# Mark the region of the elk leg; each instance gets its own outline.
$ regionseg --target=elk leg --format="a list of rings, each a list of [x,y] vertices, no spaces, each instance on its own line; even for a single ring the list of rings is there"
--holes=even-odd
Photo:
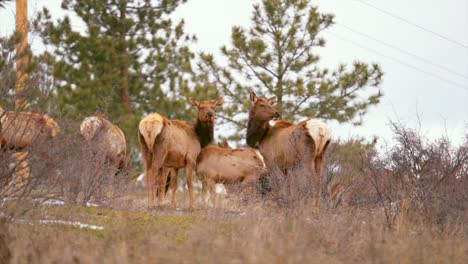
[[[167,178],[167,174],[163,169],[164,162],[167,154],[167,151],[164,150],[164,147],[159,149],[153,153],[152,160],[152,169],[153,173],[157,173],[154,175],[149,187],[152,188],[153,206],[154,208],[154,198],[155,192],[154,188],[157,187],[158,194],[158,198],[161,197],[163,198],[165,192],[161,191],[164,189],[165,191],[165,181]],[[164,181],[164,186],[159,186],[162,181]],[[158,182],[158,186],[154,186],[157,184]]]
[[[171,172],[171,178],[170,185],[172,193],[171,204],[175,209],[176,205],[176,195],[178,187],[178,169],[171,169],[170,174]]]
[[[243,191],[247,191],[247,193],[253,193],[254,186],[256,181],[259,178],[255,176],[247,176],[241,183],[241,187]]]
[[[202,199],[203,203],[207,204],[209,199],[208,186],[207,180],[206,179],[202,179]]]
[[[163,167],[162,169],[161,167],[160,173],[158,176],[157,189],[158,197],[158,201],[159,205],[162,205],[163,202],[165,197],[166,185],[167,178],[170,170],[169,168]]]
[[[150,164],[146,171],[146,176],[148,192],[148,205],[149,209],[153,209],[155,207],[154,196],[155,196],[154,191],[154,177],[152,168],[151,164]]]
[[[154,199],[154,195],[153,164],[153,158],[154,160],[153,153],[148,148],[141,134],[139,132],[139,139],[143,156],[143,158],[146,170],[146,177],[148,196],[148,208],[152,210],[155,206]]]
[[[322,182],[322,174],[323,166],[324,162],[323,155],[317,155],[315,158],[314,162],[315,170],[315,174],[312,179],[313,180],[313,184],[316,189],[313,196],[313,206],[318,206],[320,199],[322,195],[322,187],[323,189]]]
[[[218,196],[216,192],[216,182],[213,180],[209,179],[208,182],[208,188],[210,191],[210,196],[212,203],[212,205],[216,205],[216,199]]]
[[[193,181],[192,174],[194,169],[192,168],[195,166],[191,165],[188,165],[186,168],[187,185],[189,193],[189,208],[192,209],[193,209],[194,202],[193,191]]]

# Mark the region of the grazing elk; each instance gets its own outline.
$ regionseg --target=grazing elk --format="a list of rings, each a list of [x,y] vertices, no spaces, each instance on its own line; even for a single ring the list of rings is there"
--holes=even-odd
[[[274,126],[269,125],[269,121],[280,117],[280,113],[272,106],[276,101],[276,96],[268,99],[257,97],[253,90],[249,95],[253,105],[250,111],[247,132],[247,145],[258,148],[267,156],[267,166],[270,160],[275,163],[285,172],[293,168],[303,168],[305,173],[310,173],[315,170],[315,175],[312,176],[312,182],[317,190],[314,194],[314,205],[318,204],[321,193],[321,180],[324,163],[325,153],[330,142],[331,134],[331,129],[322,122],[316,119],[307,119],[297,124],[293,124],[284,120],[278,120]]]
[[[222,97],[212,101],[199,101],[192,98],[189,99],[190,103],[197,108],[198,111],[196,123],[192,125],[180,120],[170,120],[163,116],[157,113],[152,113],[140,121],[139,126],[139,138],[146,169],[149,208],[154,208],[155,182],[155,176],[157,176],[158,182],[157,186],[158,199],[160,203],[163,201],[167,177],[168,168],[174,169],[171,176],[172,202],[175,207],[175,196],[177,188],[177,174],[179,169],[186,168],[187,183],[189,194],[189,200],[190,208],[193,208],[193,191],[192,174],[196,167],[196,160],[202,148],[203,148],[213,141],[214,127],[216,115],[216,108],[222,105],[223,101]]]
[[[95,150],[104,156],[106,164],[110,165],[120,171],[124,167],[127,153],[126,142],[125,136],[122,130],[117,126],[101,116],[91,116],[84,119],[80,126],[80,132],[84,139],[91,144],[94,150]]]
[[[42,144],[52,140],[54,138],[60,133],[60,128],[54,120],[46,115],[42,115],[37,113],[27,112],[4,111],[3,109],[0,109],[0,143],[2,151],[11,150],[17,151],[17,159],[20,163],[15,166],[17,170],[17,176],[19,176],[22,182],[21,185],[29,178],[29,166],[26,160],[28,153],[27,148]],[[47,156],[46,152],[44,155]]]
[[[1,114],[0,122],[2,127],[1,139],[1,145],[3,148],[20,150],[44,140],[50,140],[57,136],[60,132],[60,128],[54,120],[46,115],[28,112],[20,112],[8,111]]]
[[[208,190],[213,195],[215,195],[215,184],[222,183],[229,186],[230,185],[241,183],[244,188],[256,182],[266,170],[266,166],[263,157],[258,150],[251,148],[244,148],[234,149],[228,146],[227,142],[222,143],[224,144],[210,145],[203,149],[197,159],[197,176],[202,181],[203,187],[203,195],[206,202],[208,201]]]

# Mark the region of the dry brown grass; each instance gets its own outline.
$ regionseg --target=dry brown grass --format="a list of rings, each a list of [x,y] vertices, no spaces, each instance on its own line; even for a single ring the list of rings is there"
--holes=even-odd
[[[234,196],[218,196],[215,207],[208,207],[199,202],[193,211],[189,210],[187,193],[178,193],[178,210],[166,205],[150,211],[146,209],[146,190],[123,192],[109,203],[104,199],[101,207],[85,207],[76,205],[46,206],[26,201],[14,205],[24,213],[0,224],[0,256],[3,263],[111,263],[357,263],[465,263],[468,258],[468,203],[467,144],[454,148],[445,141],[428,142],[409,130],[398,130],[399,140],[384,158],[356,152],[358,159],[348,160],[329,160],[333,166],[334,180],[344,180],[352,173],[352,185],[339,207],[324,201],[319,208],[311,208],[311,189],[306,179],[294,174],[286,176],[272,173],[272,193],[265,196],[242,193]],[[101,226],[104,230],[91,230],[59,224],[40,224],[43,219],[75,221]],[[56,163],[73,158],[92,163],[74,152]],[[87,171],[76,171],[71,164],[67,173],[78,176]],[[2,203],[2,213],[8,203]],[[347,148],[343,157],[349,156]],[[330,175],[330,168],[325,175]]]
[[[374,149],[350,142],[330,147],[324,182],[330,185],[339,180],[350,186],[339,206],[325,199],[319,210],[311,208],[309,199],[314,191],[307,178],[290,172],[287,176],[272,173],[271,193],[265,196],[248,194],[231,197],[218,196],[215,208],[207,207],[199,202],[194,211],[189,211],[187,193],[178,193],[179,210],[164,206],[148,212],[145,190],[125,192],[127,178],[112,182],[114,171],[107,168],[76,137],[76,124],[66,124],[60,119],[64,134],[54,146],[43,146],[30,153],[31,178],[28,190],[17,203],[2,201],[12,195],[3,188],[0,192],[0,263],[268,263],[466,263],[468,258],[468,141],[456,148],[445,139],[429,143],[416,132],[397,125],[394,129],[397,141],[382,158],[375,155]],[[58,224],[39,224],[42,219],[75,221],[102,226],[103,230],[84,229]],[[0,184],[11,176],[9,152],[1,152],[0,157]],[[34,198],[48,198],[52,197],[70,201],[73,205],[59,206],[43,206],[33,202]],[[78,206],[88,201],[99,203],[104,207],[95,208]],[[45,149],[53,163],[42,162]],[[12,104],[1,107],[12,109]],[[77,192],[68,197],[70,190]],[[331,186],[322,186],[325,191]]]
[[[59,225],[40,225],[12,224],[8,226],[9,240],[8,246],[12,253],[12,263],[156,263],[162,262],[177,263],[440,263],[464,263],[468,257],[468,229],[465,224],[467,219],[462,219],[456,224],[443,227],[429,224],[416,226],[408,225],[404,216],[400,229],[388,229],[381,209],[369,210],[364,209],[342,208],[335,210],[299,208],[292,214],[274,206],[262,203],[253,203],[236,211],[222,209],[176,210],[165,208],[158,212],[146,212],[98,208],[70,207],[56,207],[31,213],[43,218],[77,220],[84,222],[104,226],[105,230],[89,230]]]

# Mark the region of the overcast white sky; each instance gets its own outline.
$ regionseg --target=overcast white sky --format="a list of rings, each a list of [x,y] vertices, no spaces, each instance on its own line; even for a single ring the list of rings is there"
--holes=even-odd
[[[351,63],[355,60],[380,63],[385,73],[383,85],[384,95],[382,102],[378,106],[371,108],[364,118],[364,124],[359,127],[331,123],[335,135],[342,138],[358,135],[368,138],[377,135],[384,140],[391,140],[391,133],[388,125],[389,119],[397,119],[412,126],[417,124],[417,112],[421,119],[423,133],[432,139],[446,133],[456,142],[461,142],[463,136],[468,130],[468,0],[395,0],[391,1],[377,0],[367,0],[367,2],[385,11],[403,18],[408,21],[442,35],[450,40],[462,43],[464,47],[449,41],[397,19],[358,1],[350,0],[317,0],[312,2],[319,7],[319,11],[335,14],[337,24],[325,36],[328,45],[318,53],[322,56],[321,65],[333,68],[342,62]],[[186,23],[186,32],[197,35],[198,41],[194,46],[195,51],[207,51],[218,55],[220,46],[229,44],[232,25],[249,26],[253,0],[190,0],[178,9],[174,17],[184,19]],[[6,9],[0,11],[0,35],[4,36],[11,33],[14,27],[14,4],[8,4]],[[54,15],[64,15],[60,8],[60,0],[29,0],[30,14],[47,4]],[[414,55],[448,69],[442,69],[422,60],[416,59]],[[33,50],[40,50],[39,40],[33,40]],[[391,48],[387,45],[395,46],[413,55],[409,55]],[[361,34],[369,35],[380,42],[367,38]],[[455,86],[449,82],[460,84]]]

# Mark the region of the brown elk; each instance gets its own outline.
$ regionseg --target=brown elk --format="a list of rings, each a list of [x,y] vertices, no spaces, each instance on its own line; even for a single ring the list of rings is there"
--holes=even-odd
[[[170,120],[163,116],[157,113],[152,113],[140,121],[139,126],[139,139],[145,163],[148,193],[148,200],[149,208],[154,208],[155,182],[155,176],[157,176],[158,182],[157,187],[158,199],[160,203],[163,201],[167,177],[167,168],[171,168],[175,169],[171,176],[172,202],[175,207],[175,196],[177,188],[177,174],[179,169],[185,168],[186,172],[190,203],[190,208],[193,208],[193,191],[192,174],[196,167],[196,160],[202,148],[213,141],[214,127],[216,115],[216,108],[222,105],[223,101],[222,97],[212,101],[200,101],[190,98],[189,101],[198,111],[196,123],[192,125],[180,120]]]
[[[208,190],[213,195],[215,195],[215,183],[221,183],[229,185],[227,186],[241,183],[243,188],[248,187],[257,181],[266,170],[266,166],[263,157],[258,150],[251,148],[244,148],[234,149],[228,146],[227,142],[222,143],[224,144],[210,145],[203,149],[197,159],[197,176],[202,181],[203,187],[203,192],[204,200],[208,203]]]
[[[54,120],[46,115],[42,115],[37,113],[27,112],[23,112],[5,111],[0,108],[0,143],[2,151],[9,150],[18,151],[17,156],[19,163],[16,167],[17,171],[17,176],[20,176],[20,181],[28,180],[30,171],[26,160],[28,148],[51,140],[57,136],[60,132],[60,128]]]
[[[257,147],[267,156],[267,165],[271,166],[268,161],[273,161],[285,172],[293,168],[302,168],[304,173],[310,174],[313,170],[316,174],[312,176],[312,182],[317,190],[314,194],[314,205],[318,204],[322,189],[321,182],[325,153],[330,142],[331,134],[331,129],[322,122],[316,119],[307,119],[297,124],[293,124],[284,120],[278,120],[273,127],[268,123],[273,119],[281,117],[273,105],[276,101],[276,96],[268,99],[257,97],[253,90],[249,95],[253,105],[250,111],[247,132],[247,144],[252,147]]]
[[[127,152],[125,135],[121,129],[117,126],[101,116],[91,116],[84,119],[80,126],[80,132],[84,139],[92,145],[94,149],[104,156],[106,163],[118,169],[118,170],[122,169],[125,163]]]
[[[2,148],[15,149],[23,149],[37,142],[38,141],[51,139],[57,136],[60,132],[60,128],[54,120],[46,115],[29,112],[20,112],[8,111],[1,114],[0,122],[2,125],[1,142]]]

